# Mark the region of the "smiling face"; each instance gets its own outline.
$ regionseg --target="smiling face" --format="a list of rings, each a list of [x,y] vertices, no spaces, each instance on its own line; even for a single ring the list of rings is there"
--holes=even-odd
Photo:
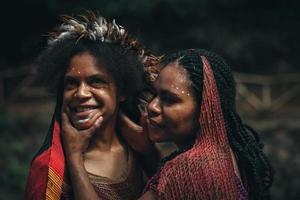
[[[103,117],[103,125],[107,123],[111,118],[116,119],[116,112],[118,104],[117,89],[112,77],[108,73],[104,65],[98,62],[95,57],[88,53],[81,53],[72,57],[65,75],[64,82],[63,107],[74,127],[78,129],[86,129],[92,126],[91,118],[97,113],[100,113]]]
[[[156,142],[173,141],[179,146],[185,146],[193,142],[197,130],[199,126],[198,119],[198,111],[190,80],[188,79],[188,75],[186,70],[175,62],[168,65],[162,69],[159,76],[154,84],[156,95],[148,105],[148,124],[149,136],[151,140]]]

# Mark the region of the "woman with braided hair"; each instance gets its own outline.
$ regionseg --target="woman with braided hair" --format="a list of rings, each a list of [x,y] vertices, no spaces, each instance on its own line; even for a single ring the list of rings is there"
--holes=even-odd
[[[120,128],[117,124],[118,115],[121,110],[134,119],[140,118],[137,106],[139,102],[138,97],[143,88],[144,66],[151,62],[151,55],[143,51],[135,39],[131,38],[122,26],[117,25],[114,20],[108,23],[102,16],[96,16],[93,12],[89,12],[77,18],[63,15],[63,24],[54,32],[50,34],[49,45],[42,53],[38,60],[41,74],[50,88],[55,90],[57,99],[55,111],[48,134],[42,147],[32,161],[26,189],[26,199],[89,199],[135,199],[141,194],[145,181],[144,173],[135,153],[121,137]]]
[[[145,193],[140,199],[188,199],[223,200],[248,199],[257,200],[270,198],[269,190],[273,180],[273,170],[268,160],[262,151],[257,135],[254,131],[243,124],[235,108],[235,83],[230,68],[222,58],[211,52],[200,49],[191,49],[168,55],[164,59],[161,71],[153,86],[155,95],[148,105],[147,111],[143,116],[143,124],[144,134],[148,135],[149,139],[154,142],[173,142],[179,147],[176,151],[162,160],[159,170],[149,181],[144,191]],[[132,123],[127,119],[128,124],[133,127]]]

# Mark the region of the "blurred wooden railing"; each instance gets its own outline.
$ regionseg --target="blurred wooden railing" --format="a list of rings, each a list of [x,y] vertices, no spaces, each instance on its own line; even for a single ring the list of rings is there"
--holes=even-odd
[[[300,74],[267,75],[258,75],[239,73],[233,73],[237,84],[237,97],[239,101],[243,101],[249,104],[257,111],[274,111],[287,104],[292,100],[300,97]],[[9,69],[0,71],[0,103],[4,105],[10,101],[22,103],[21,102],[23,98],[30,98],[45,97],[49,96],[45,89],[34,84],[34,66],[25,66],[25,67],[14,69]],[[16,85],[10,86],[14,88],[11,91],[7,92],[5,87],[6,83],[19,77],[20,79]]]
[[[293,74],[271,75],[258,75],[239,73],[233,73],[237,84],[236,89],[237,89],[238,99],[243,100],[249,103],[255,110],[260,111],[274,111],[287,104],[295,98],[300,99],[300,74]],[[300,107],[300,101],[298,105]]]
[[[49,95],[45,89],[45,88],[37,86],[39,84],[34,84],[35,80],[35,71],[33,66],[24,66],[24,67],[13,69],[8,69],[0,71],[0,104],[4,105],[10,102],[9,101],[22,103],[23,98],[31,98],[33,99],[39,97],[45,97],[49,96]],[[14,83],[12,82],[16,82],[16,78],[18,83]],[[9,88],[8,90],[8,86],[9,84]]]

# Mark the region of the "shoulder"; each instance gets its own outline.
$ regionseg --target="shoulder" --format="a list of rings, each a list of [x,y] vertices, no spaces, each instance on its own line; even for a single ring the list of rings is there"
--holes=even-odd
[[[194,148],[181,154],[180,154],[171,160],[165,163],[165,165],[161,169],[160,174],[159,183],[163,185],[167,185],[173,183],[175,183],[184,187],[187,185],[199,185],[204,183],[207,184],[216,184],[221,177],[225,177],[228,179],[232,179],[233,169],[231,171],[231,159],[222,151],[218,149],[206,149],[205,151],[201,149]]]

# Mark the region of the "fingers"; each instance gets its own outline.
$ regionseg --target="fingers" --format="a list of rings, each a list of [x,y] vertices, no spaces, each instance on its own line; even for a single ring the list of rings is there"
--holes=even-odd
[[[88,123],[87,127],[90,128],[94,126],[97,120],[97,118],[98,120],[101,115],[100,113],[96,113],[96,114],[92,116]]]
[[[126,115],[122,112],[119,112],[119,118],[122,123],[122,126],[125,126],[129,128],[130,130],[138,132],[142,131],[142,127],[137,124],[134,122]]]
[[[99,116],[99,117],[96,121],[94,126],[97,128],[99,128],[100,127],[103,120],[103,116]]]
[[[69,119],[69,118],[65,112],[62,112],[61,114],[62,124],[62,128],[65,129],[70,129],[70,128],[74,129],[74,128],[71,123]]]
[[[95,122],[93,124],[90,128],[85,131],[85,133],[91,136],[95,134],[96,133],[96,129],[98,129],[101,125],[103,121],[103,116],[99,115],[98,118],[96,118]]]
[[[87,128],[82,130],[75,128],[71,122],[71,121],[66,113],[62,111],[61,115],[62,121],[62,138],[64,149],[67,155],[75,154],[84,152],[87,148],[92,137],[97,131],[96,129],[100,127],[102,123],[103,119],[103,115],[102,117],[99,113],[96,114],[88,121]]]
[[[80,130],[78,130],[78,133],[83,136],[87,138],[89,138],[93,136],[96,132],[96,128],[97,130],[101,125],[103,120],[103,116],[100,116],[102,115],[98,113],[96,114],[91,118],[86,126],[87,128]]]
[[[143,130],[145,134],[148,134],[148,129],[147,125],[148,113],[146,112],[144,113],[142,113],[140,121],[141,121],[141,125]]]
[[[61,113],[62,123],[62,128],[64,131],[64,132],[80,134],[81,135],[87,135],[89,138],[89,136],[94,134],[95,130],[101,126],[103,119],[103,115],[102,117],[100,113],[96,113],[88,122],[87,121],[86,128],[81,130],[73,126],[68,116],[65,112],[63,112]]]

